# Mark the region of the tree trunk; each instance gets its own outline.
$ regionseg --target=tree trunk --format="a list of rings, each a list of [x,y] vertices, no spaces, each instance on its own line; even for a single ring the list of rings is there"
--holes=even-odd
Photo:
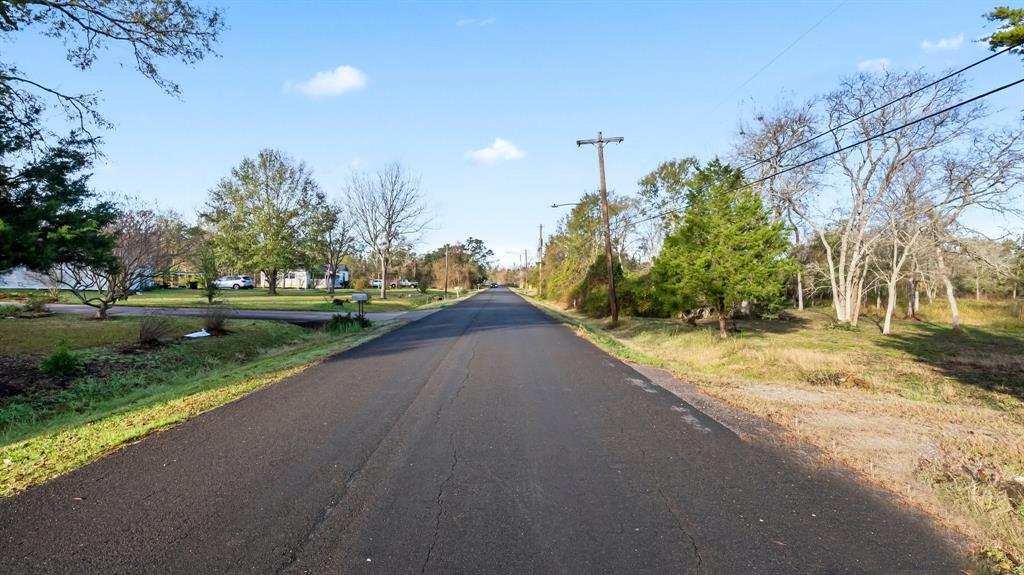
[[[891,334],[892,318],[896,305],[896,286],[895,282],[891,281],[887,285],[887,302],[882,332],[885,336]]]
[[[101,302],[97,308],[97,312],[96,313],[95,318],[101,320],[105,320],[109,317],[107,313],[110,306],[109,306],[107,302]]]
[[[720,337],[724,339],[728,337],[727,330],[727,321],[724,306],[719,308],[718,313],[718,321],[719,327]]]
[[[976,272],[975,281],[975,298],[977,302],[981,300],[980,277]]]
[[[877,286],[876,289],[876,299],[875,306],[877,309],[881,309],[881,297],[880,290]]]
[[[335,281],[337,274],[336,269],[338,268],[335,266],[330,266],[328,272],[326,279],[327,287],[327,293],[332,296],[335,292]]]
[[[380,299],[386,299],[387,293],[388,284],[387,275],[387,264],[385,259],[381,258],[380,262],[381,268],[381,274]]]
[[[797,281],[797,306],[798,310],[804,310],[804,300],[802,278],[802,271],[798,270],[796,275]]]
[[[950,309],[951,317],[951,326],[954,331],[960,331],[959,320],[959,314],[953,285],[946,272],[941,246],[936,246],[936,261],[939,274],[944,285]]]

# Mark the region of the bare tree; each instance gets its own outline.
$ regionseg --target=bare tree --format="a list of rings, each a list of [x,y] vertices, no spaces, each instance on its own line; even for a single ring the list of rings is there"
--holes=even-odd
[[[759,114],[754,127],[740,127],[740,140],[734,153],[746,163],[744,170],[750,172],[747,177],[757,182],[754,187],[771,206],[776,219],[783,219],[793,230],[797,260],[800,264],[796,272],[796,284],[795,289],[797,308],[802,310],[804,306],[803,269],[804,265],[800,222],[794,217],[793,204],[804,202],[808,194],[817,186],[822,170],[822,164],[812,163],[794,168],[819,154],[821,149],[819,140],[812,140],[816,131],[812,100],[800,105],[784,105],[771,115]]]
[[[1024,181],[1024,131],[1005,131],[975,134],[966,150],[945,156],[943,163],[943,196],[929,206],[927,213],[929,238],[934,251],[937,276],[943,285],[950,308],[952,329],[959,330],[959,311],[954,287],[945,257],[957,236],[967,231],[960,220],[967,209],[976,208],[1001,213],[1020,213],[1014,192]]]
[[[345,258],[353,252],[355,240],[353,236],[353,226],[340,202],[319,198],[310,218],[309,240],[310,254],[310,263],[314,266],[324,266],[324,275],[329,295],[335,292],[335,280]]]
[[[114,251],[115,263],[103,268],[91,267],[68,264],[55,267],[51,272],[51,281],[69,290],[82,303],[97,309],[96,315],[97,319],[106,319],[108,310],[116,303],[148,285],[154,271],[154,263],[160,256],[162,248],[160,217],[156,211],[144,208],[124,209],[114,224],[104,231],[116,237]]]
[[[956,78],[925,88],[933,78],[919,72],[885,72],[879,75],[861,74],[844,80],[840,88],[825,98],[827,122],[835,149],[841,149],[851,142],[873,138],[863,144],[837,153],[833,158],[836,176],[848,186],[848,196],[841,206],[831,213],[813,213],[807,203],[789,201],[790,208],[815,232],[825,251],[834,308],[838,321],[857,325],[869,260],[877,244],[885,238],[885,234],[875,233],[877,227],[885,224],[884,206],[905,166],[915,159],[964,136],[972,123],[984,115],[981,105],[969,105],[939,114],[910,126],[900,127],[912,121],[944,109],[961,99],[966,85],[964,80]],[[872,113],[868,113],[885,103],[917,90],[914,94]]]
[[[363,174],[354,174],[347,190],[347,202],[354,221],[355,234],[366,247],[369,254],[378,264],[381,278],[380,297],[386,300],[388,285],[388,272],[399,254],[414,243],[427,224],[426,210],[419,192],[419,179],[411,176],[401,164],[396,162],[387,165],[373,175]]]

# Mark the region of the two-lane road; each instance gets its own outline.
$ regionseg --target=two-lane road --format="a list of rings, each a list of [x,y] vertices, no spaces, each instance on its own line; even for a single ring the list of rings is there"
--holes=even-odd
[[[900,509],[874,491],[831,473],[806,467],[787,452],[745,442],[721,425],[570,332],[509,291],[490,290],[269,387],[0,504],[0,571],[11,573],[694,573],[723,574],[958,573],[958,552],[919,515]]]

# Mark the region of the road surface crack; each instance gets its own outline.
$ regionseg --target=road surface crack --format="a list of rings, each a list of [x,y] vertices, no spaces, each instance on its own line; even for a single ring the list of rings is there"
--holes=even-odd
[[[432,540],[425,559],[421,567],[420,574],[426,573],[427,568],[432,558],[440,537],[440,526],[445,510],[445,488],[454,475],[455,469],[459,461],[458,455],[458,451],[455,445],[454,432],[449,435],[449,443],[452,455],[452,459],[448,474],[439,486],[438,492],[436,498],[437,512],[435,516],[435,522]]]

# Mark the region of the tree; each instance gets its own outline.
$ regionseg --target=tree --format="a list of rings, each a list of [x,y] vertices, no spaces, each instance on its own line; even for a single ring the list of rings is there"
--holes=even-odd
[[[900,127],[923,116],[940,111],[962,99],[966,86],[965,80],[956,78],[934,85],[932,77],[920,72],[886,72],[879,74],[860,74],[844,80],[839,89],[825,97],[827,124],[836,149],[840,149],[851,140],[866,139],[883,133],[887,135],[832,155],[832,162],[838,176],[848,189],[848,195],[838,211],[815,213],[811,204],[794,198],[783,198],[796,215],[812,229],[824,248],[834,309],[838,321],[856,326],[871,258],[884,234],[874,233],[883,220],[884,199],[889,196],[905,166],[909,163],[963,137],[974,122],[984,115],[981,105],[968,105],[942,113],[908,127]],[[904,97],[874,114],[866,113],[898,97]]]
[[[1015,47],[1015,51],[1020,52],[1024,43],[1024,8],[1011,8],[1004,6],[999,6],[985,16],[991,21],[1001,23],[1000,28],[986,39],[993,51],[1006,47]]]
[[[786,255],[789,246],[783,222],[775,221],[756,193],[743,185],[742,172],[716,160],[699,170],[689,184],[687,194],[687,206],[680,225],[668,234],[662,251],[656,259],[652,272],[658,280],[660,293],[674,305],[699,304],[713,308],[717,312],[720,336],[727,337],[727,317],[733,308],[745,301],[772,304],[784,292],[784,275],[792,271],[794,264]]]
[[[354,173],[346,193],[348,206],[354,219],[355,234],[365,246],[370,256],[377,262],[381,280],[380,297],[386,300],[388,285],[388,272],[399,254],[414,243],[426,225],[426,210],[419,192],[419,180],[410,175],[400,163],[390,163],[373,175]]]
[[[772,207],[775,218],[785,220],[793,230],[793,243],[799,257],[802,248],[801,228],[794,216],[790,202],[803,202],[806,197],[818,184],[823,165],[818,163],[811,163],[797,167],[820,154],[821,147],[817,140],[811,140],[817,131],[813,110],[813,101],[800,105],[783,105],[776,112],[757,114],[755,126],[741,128],[736,154],[748,164],[756,182],[754,187]],[[795,290],[797,309],[804,309],[803,265],[797,268]]]
[[[148,286],[154,271],[153,265],[160,252],[161,244],[159,214],[154,210],[143,207],[129,207],[120,210],[117,219],[104,229],[104,233],[116,241],[113,251],[114,261],[102,266],[67,263],[57,266],[50,271],[50,276],[55,285],[68,289],[82,303],[97,309],[96,318],[106,320],[108,311],[118,301],[125,300],[134,293]]]
[[[191,66],[213,53],[213,48],[223,27],[220,11],[199,6],[186,0],[21,0],[0,2],[0,37],[9,42],[11,36],[28,29],[41,29],[42,34],[64,42],[67,61],[80,70],[90,69],[108,44],[127,44],[131,49],[136,70],[169,94],[179,94],[179,86],[161,73],[158,65],[161,60],[172,59]],[[38,124],[38,113],[47,107],[47,102],[56,102],[82,130],[88,132],[89,124],[110,127],[98,111],[96,93],[72,94],[44,84],[10,62],[0,61],[0,99],[5,104],[3,112],[13,122],[30,129],[36,139],[41,140],[43,133]]]
[[[205,242],[199,251],[198,262],[199,260],[199,269],[203,278],[203,294],[207,299],[207,304],[212,304],[216,296],[220,293],[220,289],[215,281],[220,278],[220,270],[215,248],[211,242]]]
[[[211,191],[206,210],[200,216],[214,227],[214,240],[220,260],[236,270],[260,270],[268,279],[268,295],[276,295],[278,272],[302,262],[309,224],[319,192],[319,186],[313,178],[310,170],[303,162],[294,160],[279,150],[263,149],[255,159],[246,158]]]
[[[88,185],[89,175],[84,173],[91,166],[86,140],[66,139],[47,149],[37,158],[25,157],[23,164],[11,157],[22,153],[29,142],[6,130],[8,117],[0,115],[0,273],[20,265],[45,274],[53,265],[66,264],[104,268],[113,263],[112,252],[115,238],[103,231],[116,219],[117,211],[111,202],[98,200]]]
[[[319,199],[314,207],[308,228],[310,263],[309,267],[324,268],[328,294],[333,294],[335,290],[335,279],[342,265],[343,260],[353,252],[354,240],[351,223],[346,216],[344,208],[339,202]]]
[[[700,164],[694,157],[664,161],[638,181],[638,206],[640,210],[640,219],[645,220],[640,227],[640,260],[651,261],[661,249],[661,243],[666,232],[678,223],[685,205],[686,187],[693,171]]]

